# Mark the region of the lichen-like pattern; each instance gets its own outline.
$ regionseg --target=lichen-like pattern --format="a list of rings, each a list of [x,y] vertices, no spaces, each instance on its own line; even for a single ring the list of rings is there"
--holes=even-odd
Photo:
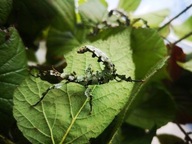
[[[94,72],[93,71],[90,66],[85,70],[85,74],[83,75],[77,76],[75,72],[71,73],[61,73],[54,69],[49,71],[50,73],[50,75],[57,76],[61,77],[62,80],[66,80],[67,83],[72,82],[77,83],[84,86],[86,88],[85,92],[85,96],[89,97],[90,99],[89,103],[90,105],[90,114],[92,111],[92,97],[90,88],[87,86],[92,85],[99,85],[107,83],[112,80],[115,80],[119,82],[121,81],[134,82],[143,82],[143,80],[132,80],[131,77],[126,77],[125,75],[121,75],[116,72],[115,66],[106,54],[99,49],[95,47],[90,45],[85,45],[87,46],[84,46],[77,51],[77,53],[82,54],[87,52],[91,52],[93,57],[97,57],[98,58],[98,62],[102,62],[104,66],[104,68],[102,71],[98,71]],[[41,98],[40,99],[34,106],[38,104],[41,100],[42,101],[46,94],[52,89],[61,87],[61,84],[56,84],[54,85],[46,90],[47,91],[43,93]]]

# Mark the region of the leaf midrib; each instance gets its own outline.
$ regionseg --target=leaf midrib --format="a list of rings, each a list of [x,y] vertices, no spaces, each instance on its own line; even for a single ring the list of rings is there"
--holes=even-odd
[[[79,110],[75,116],[76,117],[72,117],[72,120],[67,130],[63,136],[61,141],[60,144],[63,144],[67,136],[75,122],[80,113],[89,100],[88,96],[85,101],[82,106],[81,106]]]

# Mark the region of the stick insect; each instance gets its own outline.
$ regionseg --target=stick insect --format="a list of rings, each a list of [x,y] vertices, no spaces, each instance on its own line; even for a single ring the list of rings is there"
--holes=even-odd
[[[91,34],[95,35],[97,34],[102,30],[109,28],[113,28],[121,26],[123,26],[127,27],[131,25],[132,26],[138,22],[140,21],[143,22],[143,26],[142,27],[150,28],[149,27],[149,26],[146,20],[145,20],[141,18],[136,18],[132,20],[130,20],[126,12],[122,10],[114,9],[112,10],[110,10],[108,14],[104,20],[96,25],[93,29],[93,33]]]
[[[112,62],[106,54],[99,49],[95,47],[90,45],[85,45],[87,46],[84,46],[77,51],[77,53],[82,54],[88,52],[92,53],[92,57],[96,57],[98,58],[98,62],[102,62],[104,66],[103,70],[94,72],[93,71],[90,66],[85,70],[85,74],[80,76],[77,76],[75,72],[71,73],[61,73],[56,70],[53,67],[53,70],[50,70],[50,75],[56,76],[62,78],[60,79],[68,81],[66,83],[72,82],[77,83],[84,86],[86,88],[85,92],[85,96],[89,98],[90,112],[91,114],[92,110],[92,99],[93,97],[91,93],[91,88],[90,90],[89,85],[101,85],[109,82],[110,81],[115,80],[118,82],[122,81],[131,82],[143,82],[143,80],[134,80],[130,77],[126,77],[126,75],[122,75],[118,74],[114,64]],[[55,84],[47,89],[43,94],[42,92],[42,96],[39,101],[38,101],[32,106],[35,106],[39,104],[44,98],[48,92],[52,89],[61,87],[61,84],[59,83],[57,84]]]

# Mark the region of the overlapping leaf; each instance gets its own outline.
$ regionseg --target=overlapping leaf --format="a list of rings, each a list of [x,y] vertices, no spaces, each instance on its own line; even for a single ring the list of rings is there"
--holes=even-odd
[[[161,81],[167,77],[164,69],[160,70],[164,65],[167,59],[167,51],[165,46],[162,40],[156,31],[152,30],[142,29],[138,29],[133,31],[132,40],[133,55],[133,59],[136,64],[136,77],[140,77],[145,76],[146,80],[145,84],[140,87],[141,91],[139,92],[138,96],[134,98],[134,104],[138,106],[133,110],[129,116],[126,121],[132,124],[140,127],[145,128],[151,129],[155,127],[159,127],[165,124],[174,118],[175,107],[170,95],[162,85]],[[144,72],[148,71],[147,76]],[[136,41],[140,41],[137,44]],[[142,63],[141,61],[142,58]]]
[[[132,35],[131,46],[133,50],[133,59],[136,65],[136,76],[138,79],[143,77],[145,76],[147,71],[149,72],[151,68],[155,67],[155,65],[161,61],[166,58],[167,54],[167,50],[164,44],[162,39],[156,31],[152,29],[144,29],[138,28],[140,29],[135,29],[132,31]]]
[[[7,30],[0,30],[0,51],[1,55],[0,64],[0,81],[1,85],[0,90],[0,113],[1,117],[0,118],[0,122],[2,129],[5,128],[5,132],[9,130],[6,128],[11,126],[11,122],[13,122],[12,111],[12,101],[13,93],[15,89],[21,82],[25,77],[27,73],[26,72],[27,62],[25,53],[25,49],[21,40],[17,32],[14,28],[10,28]]]

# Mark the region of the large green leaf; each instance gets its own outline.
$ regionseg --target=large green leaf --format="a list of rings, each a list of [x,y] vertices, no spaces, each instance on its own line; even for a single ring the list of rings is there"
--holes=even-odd
[[[146,71],[150,72],[151,68],[154,68],[156,64],[157,64],[164,59],[167,55],[167,50],[163,41],[163,40],[160,36],[157,31],[152,29],[148,29],[138,28],[139,29],[134,29],[131,34],[132,34],[131,46],[133,50],[133,59],[135,63],[136,67],[136,77],[137,79],[142,78],[146,75]]]
[[[1,55],[0,64],[0,81],[1,85],[0,90],[0,116],[1,114],[0,120],[0,124],[1,130],[4,130],[8,132],[8,128],[11,127],[12,121],[13,123],[12,108],[12,101],[13,93],[15,89],[21,82],[25,77],[27,73],[26,69],[27,65],[27,61],[26,58],[25,49],[21,40],[17,32],[14,28],[10,28],[7,30],[0,30],[0,51]]]
[[[161,81],[168,77],[163,67],[167,59],[167,51],[162,39],[155,30],[139,29],[133,30],[132,36],[133,58],[136,65],[136,77],[141,77],[146,76],[146,81],[143,85],[139,87],[135,87],[133,93],[136,90],[140,89],[138,96],[134,97],[133,102],[135,106],[134,110],[128,116],[126,121],[134,125],[144,128],[152,129],[154,126],[159,127],[165,124],[169,121],[173,119],[174,117],[175,108],[174,103],[170,95],[162,85]],[[147,75],[142,71],[148,71]]]
[[[92,86],[93,104],[93,110],[91,115],[88,114],[90,109],[88,99],[84,94],[85,88],[79,84],[71,83],[65,84],[64,82],[61,88],[49,91],[46,96],[40,104],[34,107],[31,105],[38,101],[42,94],[50,85],[50,84],[39,79],[31,77],[25,80],[15,92],[14,101],[14,116],[18,123],[20,129],[26,137],[29,140],[33,143],[88,143],[90,139],[98,136],[111,122],[124,106],[128,99],[134,84],[125,82],[115,82],[115,81],[101,85]],[[134,77],[134,65],[132,59],[132,53],[130,47],[130,28],[118,33],[118,34],[110,36],[104,40],[99,40],[90,44],[99,48],[107,54],[112,60],[116,66],[118,73]],[[102,64],[98,63],[96,59],[91,57],[90,53],[80,55],[76,53],[77,47],[65,55],[68,65],[64,72],[71,72],[75,71],[78,75],[83,75],[86,69],[91,63],[93,70],[100,70],[103,68]]]
[[[0,25],[1,25],[5,24],[10,13],[12,8],[12,0],[1,0],[0,3]]]

